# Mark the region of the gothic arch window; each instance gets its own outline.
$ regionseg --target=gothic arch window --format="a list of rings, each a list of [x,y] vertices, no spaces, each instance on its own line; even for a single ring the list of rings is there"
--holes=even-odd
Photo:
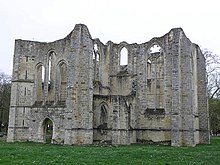
[[[128,51],[126,47],[123,47],[120,52],[120,65],[127,65],[128,63]]]
[[[48,77],[48,84],[50,85],[52,81],[53,73],[54,75],[53,70],[53,65],[55,56],[55,52],[54,51],[50,51],[48,54],[48,73],[47,71]]]
[[[35,81],[36,87],[36,101],[39,102],[43,102],[44,92],[45,76],[45,66],[44,68],[43,64],[38,64],[36,67],[36,77]]]
[[[48,62],[48,83],[52,82],[51,81],[51,77],[52,63],[52,55],[49,55]]]
[[[55,87],[54,89],[55,85],[54,83],[55,71],[56,71],[55,68],[54,64],[56,60],[55,61],[56,56],[55,52],[52,50],[50,50],[46,55],[46,63],[45,70],[46,68],[45,77],[45,92],[46,104],[50,104],[50,105],[54,103],[55,97]]]
[[[45,83],[45,67],[44,66],[40,66],[43,68],[40,69],[41,77],[42,82]]]
[[[58,90],[59,88],[58,92],[59,90],[58,94],[59,96],[58,98],[60,103],[63,102],[61,103],[65,103],[67,96],[67,66],[65,62],[63,61],[62,61],[58,64],[59,74]]]
[[[107,125],[108,119],[107,106],[104,104],[101,105],[100,119],[100,125]]]
[[[161,46],[158,45],[160,44],[155,43],[148,49],[147,65],[146,70],[147,68],[146,74],[147,72],[147,101],[148,99],[147,105],[149,109],[155,109],[153,110],[159,109],[163,109],[164,107],[164,59],[163,52]]]

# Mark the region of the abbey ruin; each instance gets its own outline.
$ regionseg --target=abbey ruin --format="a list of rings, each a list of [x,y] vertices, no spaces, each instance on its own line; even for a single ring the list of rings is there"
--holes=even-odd
[[[7,142],[24,141],[45,142],[46,131],[48,121],[52,122],[52,143],[69,145],[76,144],[108,143],[113,145],[152,142],[168,143],[173,146],[194,146],[198,143],[210,143],[209,126],[209,121],[207,99],[205,59],[199,47],[188,39],[181,28],[172,29],[162,37],[152,39],[148,42],[140,44],[123,42],[118,44],[108,41],[105,45],[98,39],[93,39],[85,25],[77,24],[72,32],[63,39],[48,43],[22,40],[15,40],[12,86],[10,112]]]

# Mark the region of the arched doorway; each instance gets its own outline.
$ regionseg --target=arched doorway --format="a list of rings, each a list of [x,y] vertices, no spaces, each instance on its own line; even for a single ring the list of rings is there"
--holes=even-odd
[[[50,143],[52,142],[53,134],[53,124],[52,120],[51,120],[48,118],[47,118],[43,121],[42,125],[43,137],[43,142],[46,143]]]

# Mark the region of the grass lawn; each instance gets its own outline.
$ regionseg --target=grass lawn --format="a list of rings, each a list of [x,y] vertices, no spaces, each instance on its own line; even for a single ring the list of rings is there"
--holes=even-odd
[[[96,165],[101,164],[112,164],[110,165],[119,164],[139,164],[158,164],[169,165],[188,164],[192,165],[196,164],[215,165],[220,165],[220,137],[212,137],[210,145],[198,145],[195,147],[177,147],[153,145],[141,145],[119,146],[116,147],[112,146],[67,146],[46,144],[30,143],[7,143],[0,139],[0,165],[9,164],[15,165],[20,164],[24,165],[28,164],[40,164],[44,165],[48,164],[52,165],[57,164],[92,164]]]

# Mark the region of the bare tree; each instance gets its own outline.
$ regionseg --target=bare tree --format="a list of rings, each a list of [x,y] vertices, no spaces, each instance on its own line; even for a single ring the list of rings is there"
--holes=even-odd
[[[1,72],[0,75],[0,131],[1,133],[3,127],[5,132],[6,131],[8,123],[9,110],[10,102],[11,86],[11,76],[7,75],[6,74]]]
[[[202,51],[206,60],[206,62],[207,78],[208,84],[207,86],[209,98],[212,99],[214,96],[218,98],[220,95],[220,57],[216,54],[211,53],[213,52],[206,50],[208,49],[203,49]]]
[[[209,100],[209,109],[210,123],[210,127],[213,132],[214,133],[218,132],[218,131],[220,128],[220,58],[218,55],[214,54],[206,49],[203,49],[202,51],[206,60],[207,79],[208,84],[207,85]]]

